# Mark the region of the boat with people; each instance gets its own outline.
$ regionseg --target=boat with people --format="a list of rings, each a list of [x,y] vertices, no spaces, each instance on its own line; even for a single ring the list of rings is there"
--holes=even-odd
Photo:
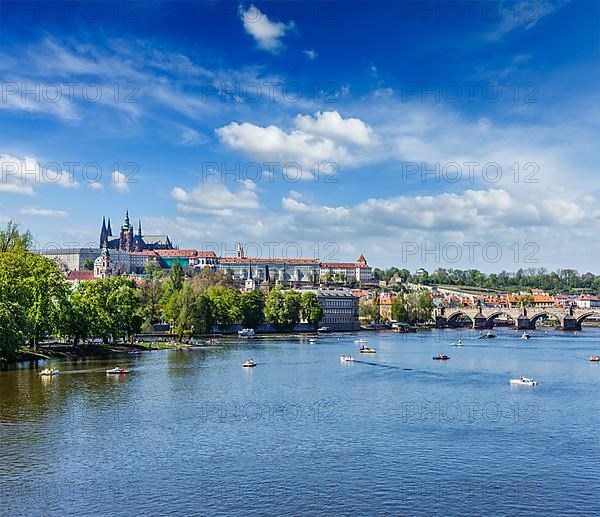
[[[589,361],[594,362],[600,362],[600,356],[598,355],[592,355],[589,357]]]
[[[251,328],[245,328],[238,331],[238,336],[241,337],[251,337],[255,336],[255,330]]]
[[[40,371],[39,375],[42,376],[53,376],[58,374],[59,372],[59,370],[55,368],[44,368],[44,369]]]
[[[359,349],[359,352],[362,353],[376,353],[376,350],[368,347],[363,344]]]
[[[531,335],[525,332],[524,332],[521,337],[521,339],[526,340],[530,339],[531,337]]]
[[[450,357],[444,354],[438,354],[432,357],[433,360],[437,360],[444,361],[449,359]]]
[[[518,379],[511,379],[510,382],[511,385],[532,386],[534,386],[538,385],[538,381],[532,378],[522,376]]]
[[[341,355],[340,358],[341,362],[350,362],[354,361],[354,360],[351,355]]]
[[[255,367],[256,365],[256,363],[251,359],[250,359],[246,361],[241,365],[244,367]]]
[[[108,368],[105,372],[105,373],[111,375],[121,375],[130,373],[130,371],[124,368],[122,368],[117,366],[109,370]]]
[[[490,331],[489,331],[485,334],[480,334],[479,339],[491,339],[496,337],[497,336]]]

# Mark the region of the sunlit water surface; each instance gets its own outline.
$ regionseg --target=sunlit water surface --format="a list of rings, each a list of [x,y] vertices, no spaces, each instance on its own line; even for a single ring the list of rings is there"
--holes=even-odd
[[[600,352],[600,331],[591,328],[577,334],[538,330],[529,341],[519,339],[519,332],[496,329],[497,339],[479,340],[474,332],[436,331],[400,335],[389,332],[321,335],[311,344],[308,337],[290,336],[248,340],[222,339],[216,348],[154,351],[135,357],[46,362],[0,373],[0,515],[165,515],[169,514],[204,515],[600,515],[600,365],[588,362],[588,355]],[[541,384],[533,388],[509,386],[509,379],[521,375],[536,377]],[[117,364],[131,368],[130,376],[108,377],[103,370]],[[39,379],[38,370],[47,366],[59,367],[61,374],[50,380]],[[358,354],[357,338],[365,338],[377,354]],[[451,357],[446,363],[431,360],[438,351]],[[339,355],[351,353],[357,361],[342,364]],[[251,370],[240,366],[249,357],[259,364]],[[449,345],[460,337],[465,345],[460,349]]]

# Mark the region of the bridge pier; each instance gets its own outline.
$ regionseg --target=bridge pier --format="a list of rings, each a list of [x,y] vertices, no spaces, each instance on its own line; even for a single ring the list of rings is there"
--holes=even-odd
[[[516,323],[516,328],[519,330],[535,330],[535,322],[530,320],[530,318],[526,316],[522,315],[517,318]]]
[[[435,324],[436,328],[444,328],[448,327],[448,321],[446,317],[442,315],[436,315],[435,320]]]
[[[562,325],[563,330],[568,331],[580,331],[582,330],[582,326],[580,322],[573,316],[567,315],[569,316],[565,316],[563,320]]]
[[[480,311],[478,314],[474,316],[473,321],[473,328],[476,329],[486,329],[491,328],[490,322],[488,320]]]

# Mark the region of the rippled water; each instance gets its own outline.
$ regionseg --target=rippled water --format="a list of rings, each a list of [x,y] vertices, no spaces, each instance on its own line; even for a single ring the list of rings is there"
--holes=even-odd
[[[17,370],[0,372],[0,515],[166,515],[172,513],[205,515],[600,515],[598,466],[600,462],[600,365],[587,362],[588,355],[600,352],[600,331],[588,329],[578,334],[536,331],[530,341],[519,340],[520,332],[496,330],[496,340],[478,340],[476,332],[436,331],[405,335],[389,333],[335,334],[317,337],[316,344],[299,337],[220,341],[220,346],[206,349],[153,351],[137,357],[46,362],[61,369],[61,375],[45,382],[27,365]],[[536,388],[509,387],[508,379],[521,375],[535,376],[541,383]],[[106,376],[103,370],[116,364],[132,368],[132,374],[122,378]],[[377,354],[359,354],[354,339],[366,338]],[[432,355],[441,351],[452,358],[446,362],[432,361]],[[251,356],[259,366],[245,370],[240,364]],[[357,362],[340,363],[339,354],[351,353]],[[461,337],[466,346],[452,349],[449,343]]]

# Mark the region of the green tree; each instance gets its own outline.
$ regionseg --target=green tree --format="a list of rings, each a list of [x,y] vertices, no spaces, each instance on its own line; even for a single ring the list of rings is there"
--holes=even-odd
[[[280,287],[276,287],[270,291],[267,298],[264,311],[265,320],[278,326],[285,324],[286,313],[284,296]]]
[[[404,296],[399,295],[394,298],[392,302],[391,313],[392,311],[392,319],[399,322],[408,322],[408,309],[405,301]]]
[[[320,321],[323,317],[323,310],[320,304],[319,304],[317,295],[313,292],[309,292],[302,293],[302,318],[310,324],[316,326]]]
[[[207,292],[212,304],[214,321],[223,326],[227,326],[236,323],[240,321],[240,292],[236,289],[220,286],[216,286],[210,288]]]
[[[26,331],[28,323],[23,307],[17,303],[4,300],[0,300],[0,359],[12,359],[21,347],[25,345],[26,339]]]
[[[144,274],[145,278],[141,286],[139,294],[140,298],[141,310],[144,320],[147,325],[152,325],[161,321],[163,312],[160,304],[163,293],[163,289],[161,281],[162,277],[162,270],[156,261],[148,261],[145,266]]]
[[[23,233],[19,232],[18,227],[13,221],[8,221],[4,230],[0,230],[0,253],[20,251],[25,251],[30,248],[33,240],[31,233],[27,231]]]
[[[87,259],[84,261],[83,268],[83,269],[89,271],[93,271],[94,269],[94,261],[91,259]]]
[[[265,302],[263,292],[256,290],[254,291],[246,292],[241,294],[239,305],[241,323],[248,328],[255,328],[263,322],[264,318],[264,312]]]
[[[302,304],[302,295],[297,291],[292,289],[286,292],[284,296],[284,324],[291,327],[298,324],[301,318]]]

